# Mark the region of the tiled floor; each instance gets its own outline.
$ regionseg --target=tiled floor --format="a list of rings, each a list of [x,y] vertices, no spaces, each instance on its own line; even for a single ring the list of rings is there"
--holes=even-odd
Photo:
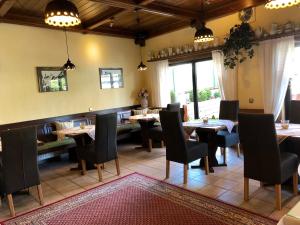
[[[262,188],[259,187],[259,182],[254,181],[250,181],[250,190],[251,198],[249,202],[243,202],[243,158],[237,158],[236,153],[234,149],[227,149],[228,167],[223,167],[215,168],[215,172],[206,176],[203,170],[197,169],[189,169],[188,185],[183,185],[183,168],[181,164],[171,163],[171,175],[167,182],[177,185],[226,202],[273,218],[278,219],[299,201],[300,197],[293,197],[291,192],[282,190],[283,208],[280,212],[274,209],[274,191],[272,187]],[[88,171],[87,175],[82,176],[79,171],[70,171],[70,168],[77,165],[65,161],[43,164],[40,169],[44,198],[46,205],[50,203],[99,185],[97,171],[93,170]],[[121,176],[137,172],[160,179],[165,179],[165,149],[158,148],[154,148],[151,153],[140,149],[135,149],[135,146],[131,144],[123,144],[119,146],[119,155],[121,171]],[[30,195],[18,195],[14,196],[14,202],[17,214],[40,206],[37,201],[37,193],[35,188],[30,188]],[[105,164],[105,168],[103,172],[103,183],[108,182],[117,178],[115,165],[113,161]],[[8,218],[9,214],[6,199],[4,199],[0,208],[0,219]],[[217,159],[222,160],[219,150]],[[192,163],[197,165],[197,162]]]

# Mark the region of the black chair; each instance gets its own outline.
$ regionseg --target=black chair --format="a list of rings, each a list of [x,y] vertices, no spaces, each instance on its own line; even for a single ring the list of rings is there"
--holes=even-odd
[[[184,184],[188,183],[187,182],[187,176],[188,164],[196,160],[201,158],[205,158],[205,171],[207,175],[209,173],[208,156],[208,148],[206,143],[201,143],[194,141],[186,141],[179,112],[165,111],[160,111],[160,117],[163,133],[165,139],[166,147],[166,179],[170,178],[169,177],[170,169],[170,161],[179,163],[184,164]]]
[[[294,194],[298,194],[298,156],[292,153],[283,152],[277,141],[274,119],[274,116],[270,114],[239,114],[239,131],[240,139],[244,152],[244,197],[245,201],[249,201],[249,179],[257,180],[268,184],[275,185],[276,199],[276,206],[279,211],[281,208],[281,184],[288,180],[291,176],[293,179]]]
[[[292,100],[290,106],[290,122],[293,123],[300,124],[300,101],[298,100]]]
[[[119,162],[117,152],[117,114],[113,113],[112,114],[96,115],[95,141],[91,144],[86,145],[81,148],[78,148],[78,156],[81,161],[83,175],[86,174],[86,161],[95,164],[97,168],[99,177],[99,181],[102,181],[101,165],[106,162],[113,160],[115,160],[117,172],[118,176],[120,173]]]
[[[298,100],[292,100],[290,103],[289,114],[289,118],[290,122],[296,124],[300,124],[300,101]],[[292,137],[288,137],[287,143],[288,145],[289,151],[298,155],[299,159],[300,157],[300,151],[299,153],[300,145],[300,141],[299,137],[294,137],[290,136]]]
[[[148,142],[149,152],[151,152],[152,151],[153,141],[154,140],[160,141],[161,145],[161,148],[165,147],[164,146],[164,140],[161,126],[157,126],[153,127],[149,127],[148,134]],[[181,112],[180,103],[171,103],[173,104],[168,104],[166,110],[169,111],[173,111],[180,112],[181,118],[183,118],[183,113]]]
[[[223,155],[223,159],[225,165],[226,162],[226,149],[227,147],[231,147],[235,145],[237,145],[237,155],[239,158],[240,154],[239,136],[237,127],[234,127],[234,128],[230,134],[227,130],[222,130],[217,133],[217,145],[221,148],[221,152]],[[238,120],[239,106],[239,101],[235,101],[235,100],[231,101],[227,100],[222,100],[220,103],[219,119],[229,120],[236,121]]]
[[[40,181],[39,172],[37,162],[37,135],[35,127],[29,127],[25,128],[17,129],[5,131],[1,133],[2,148],[0,173],[0,187],[2,195],[7,195],[7,198],[11,216],[15,216],[15,212],[12,195],[14,193],[33,186],[37,186],[37,188],[40,204],[43,205],[43,196],[42,189]]]
[[[172,104],[168,104],[166,110],[169,111],[180,111],[180,103],[170,103]]]

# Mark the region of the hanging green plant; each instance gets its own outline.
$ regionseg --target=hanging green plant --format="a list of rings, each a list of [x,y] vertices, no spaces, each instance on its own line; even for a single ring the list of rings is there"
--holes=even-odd
[[[225,43],[223,47],[222,48],[223,54],[224,52],[224,63],[225,67],[233,69],[238,63],[240,63],[244,62],[249,56],[250,60],[254,55],[253,44],[254,46],[255,33],[249,24],[245,22],[244,22],[239,25],[236,25],[230,29],[230,33],[229,37],[225,39]]]

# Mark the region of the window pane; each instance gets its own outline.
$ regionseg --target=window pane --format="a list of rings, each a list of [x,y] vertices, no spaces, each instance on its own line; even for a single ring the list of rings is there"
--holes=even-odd
[[[206,60],[208,61],[197,62],[196,64],[197,86],[199,115],[199,118],[207,117],[212,118],[213,116],[217,118],[219,115],[219,107],[221,98],[217,77],[214,75],[213,70],[213,64],[212,60]]]
[[[190,119],[194,119],[194,112],[193,93],[192,72],[192,65],[193,64],[189,63],[188,64],[184,64],[173,66],[170,67],[170,74],[168,82],[170,84],[169,87],[171,99],[171,103],[180,102],[182,106],[183,105],[187,105],[188,111],[188,115]]]
[[[299,65],[300,59],[300,47],[296,47],[295,50],[295,63],[294,63],[296,71],[296,74],[292,76],[291,88],[292,94],[292,100],[300,100],[300,63]]]

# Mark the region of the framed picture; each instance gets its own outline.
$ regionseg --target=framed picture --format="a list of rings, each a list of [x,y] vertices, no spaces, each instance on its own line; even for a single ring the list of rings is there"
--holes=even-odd
[[[123,88],[124,87],[123,74],[123,69],[121,68],[101,68],[99,69],[100,77],[100,88],[103,89],[119,88]]]
[[[67,79],[66,72],[63,68],[59,67],[37,67],[38,84],[39,88],[39,92],[52,92],[63,91],[67,91],[68,89]]]

